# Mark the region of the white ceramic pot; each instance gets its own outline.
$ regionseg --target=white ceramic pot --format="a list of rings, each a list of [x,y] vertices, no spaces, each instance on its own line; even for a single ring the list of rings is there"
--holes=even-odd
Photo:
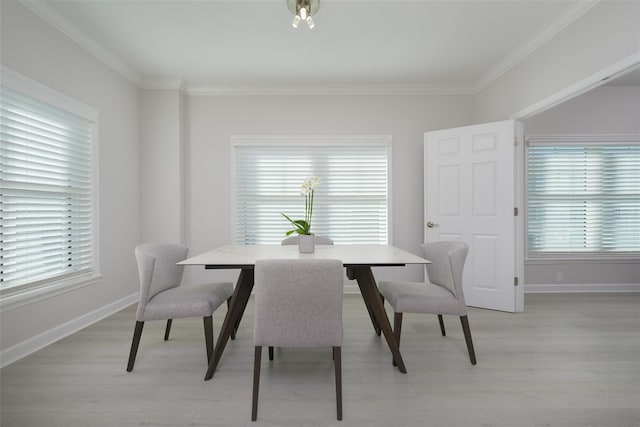
[[[313,253],[315,250],[315,235],[311,234],[312,235],[299,235],[299,239],[298,244],[300,253]]]

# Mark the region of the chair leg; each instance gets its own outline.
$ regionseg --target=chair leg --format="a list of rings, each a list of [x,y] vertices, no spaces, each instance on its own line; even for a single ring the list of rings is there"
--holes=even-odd
[[[471,335],[470,328],[467,315],[460,317],[465,339],[469,354],[470,360],[472,365],[476,365],[476,358]]]
[[[235,340],[238,324],[235,324],[233,329],[231,331],[230,338],[233,340]],[[231,305],[231,301],[232,297],[229,297],[227,300],[227,309],[230,310]]]
[[[254,352],[254,369],[253,384],[252,407],[252,421],[256,421],[257,417],[258,395],[259,390],[260,370],[262,347],[256,345]]]
[[[342,420],[342,374],[341,351],[341,347],[333,347],[333,353],[335,373],[336,393],[337,415],[337,420]]]
[[[445,328],[443,320],[443,316],[439,314],[438,313],[438,318],[440,326],[442,336],[446,336]]]
[[[400,340],[402,324],[402,318],[403,314],[401,313],[396,312],[394,315],[394,335],[398,344],[398,348],[400,345]],[[393,366],[398,366],[394,358],[393,362]]]
[[[210,361],[213,354],[214,345],[213,334],[213,327],[212,316],[203,317],[204,328],[207,357],[207,362]]]
[[[171,328],[172,324],[172,319],[167,319],[166,327],[165,332],[164,339],[166,342],[169,338]]]
[[[270,361],[273,361],[274,359],[274,348],[273,346],[269,346],[268,349],[268,356]]]
[[[144,324],[144,322],[140,321],[136,321],[132,342],[127,368],[127,372],[131,372],[134,366],[136,356]]]

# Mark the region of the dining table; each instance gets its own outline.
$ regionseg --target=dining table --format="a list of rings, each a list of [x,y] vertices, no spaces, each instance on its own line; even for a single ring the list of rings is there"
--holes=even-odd
[[[346,269],[346,277],[357,282],[374,329],[378,335],[383,335],[392,354],[393,360],[401,373],[406,373],[406,368],[399,349],[399,343],[393,332],[374,278],[372,267],[395,267],[410,264],[429,264],[428,260],[391,245],[370,244],[316,245],[314,253],[300,253],[297,245],[235,245],[223,246],[186,259],[177,264],[188,266],[202,266],[206,269],[239,269],[240,271],[235,288],[204,379],[209,381],[213,376],[229,339],[238,327],[250,297],[254,284],[254,268],[257,259],[340,259]]]

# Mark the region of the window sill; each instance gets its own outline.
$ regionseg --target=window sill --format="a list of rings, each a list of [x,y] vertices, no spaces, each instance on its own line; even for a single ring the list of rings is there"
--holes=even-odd
[[[547,265],[570,264],[635,264],[640,261],[640,257],[636,256],[619,256],[605,257],[587,256],[578,258],[574,257],[563,256],[563,257],[548,257],[527,258],[524,262],[525,265]]]
[[[78,289],[98,283],[102,276],[102,274],[94,273],[76,277],[64,279],[33,288],[18,290],[12,293],[8,289],[7,294],[0,296],[0,311],[6,312],[37,302],[70,292],[74,291]]]

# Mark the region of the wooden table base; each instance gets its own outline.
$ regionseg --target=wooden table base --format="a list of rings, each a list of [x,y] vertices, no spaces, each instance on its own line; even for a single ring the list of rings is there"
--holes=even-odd
[[[372,320],[375,328],[376,324],[383,334],[392,353],[394,362],[397,363],[398,368],[402,373],[406,373],[406,368],[399,350],[399,344],[393,332],[387,315],[371,269],[369,266],[355,266],[351,267],[347,267],[347,277],[352,280],[356,279],[370,314],[373,314]]]
[[[253,268],[243,268],[240,273],[232,298],[229,310],[226,315],[214,349],[213,357],[210,360],[208,368],[204,379],[209,381],[212,377],[232,332],[238,326],[247,304],[254,285],[254,272]]]
[[[347,266],[347,277],[351,280],[356,280],[360,289],[368,312],[376,333],[382,332],[392,353],[393,359],[401,373],[406,373],[406,368],[399,350],[398,342],[394,335],[374,278],[371,267],[367,266]],[[219,335],[204,379],[208,381],[212,378],[229,339],[233,331],[239,324],[251,294],[254,284],[254,271],[252,266],[242,268],[226,315]]]

